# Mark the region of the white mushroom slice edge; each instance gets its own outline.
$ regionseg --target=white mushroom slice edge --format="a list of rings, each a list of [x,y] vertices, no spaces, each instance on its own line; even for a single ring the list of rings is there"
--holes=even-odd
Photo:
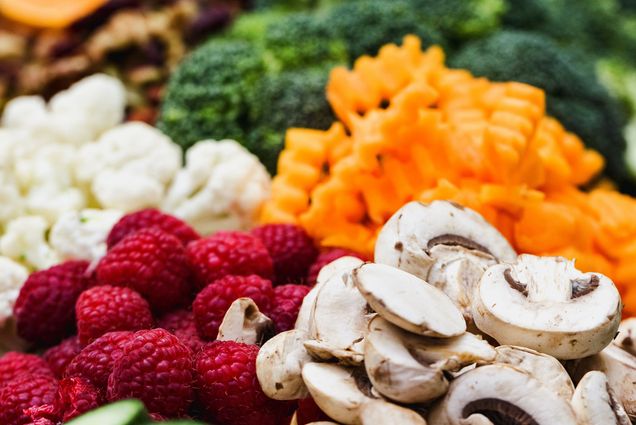
[[[486,419],[499,423],[549,425],[578,425],[577,419],[569,402],[556,395],[526,372],[509,365],[496,364],[478,367],[460,376],[451,383],[448,393],[433,409],[428,418],[428,423],[436,425],[455,425],[473,416],[472,420],[465,423],[481,424]]]
[[[262,313],[251,298],[237,298],[230,306],[227,311],[219,328],[217,340],[224,341],[233,341],[259,345],[274,333],[274,326],[272,320]]]
[[[624,350],[628,352],[632,355],[636,356],[636,317],[631,317],[633,318],[624,319],[621,323],[618,330],[618,336],[614,339],[614,343]]]
[[[444,394],[448,387],[445,371],[455,371],[468,364],[479,362],[489,362],[494,360],[496,350],[480,337],[468,333],[452,338],[442,339],[419,336],[405,331],[393,325],[378,315],[369,322],[369,331],[365,340],[364,363],[368,376],[375,389],[384,396],[393,400],[404,403],[421,403],[432,400]]]
[[[451,337],[460,335],[466,331],[466,324],[461,312],[446,294],[416,276],[402,270],[382,264],[366,263],[355,269],[352,273],[353,281],[370,306],[385,319],[404,329],[424,336],[443,337]]]
[[[577,415],[581,421],[581,425],[596,425],[600,424],[613,425],[631,425],[631,422],[623,407],[611,391],[606,377],[602,372],[596,371],[591,371],[584,375],[577,387],[571,402],[574,409]]]
[[[304,365],[312,360],[302,344],[307,337],[306,333],[300,330],[290,330],[281,333],[268,340],[259,350],[256,361],[256,371],[257,377],[263,391],[268,397],[278,400],[292,400],[306,397],[308,393],[302,378],[302,369]]]
[[[428,278],[429,269],[435,261],[430,255],[430,250],[439,245],[456,246],[485,253],[500,261],[513,261],[517,254],[500,232],[491,225],[480,215],[474,211],[449,201],[435,201],[429,204],[418,202],[410,202],[403,206],[385,223],[378,236],[375,247],[375,262],[390,265],[414,274],[424,279]]]
[[[495,362],[512,365],[529,373],[547,387],[566,400],[571,400],[575,389],[571,379],[567,372],[561,363],[553,357],[528,348],[504,345],[495,348],[496,353]]]
[[[619,325],[622,306],[618,290],[610,279],[599,273],[583,273],[576,269],[573,262],[560,257],[538,257],[531,255],[520,255],[515,263],[491,266],[483,275],[476,290],[472,310],[476,326],[501,344],[523,346],[551,355],[559,359],[577,359],[597,353],[611,342]]]

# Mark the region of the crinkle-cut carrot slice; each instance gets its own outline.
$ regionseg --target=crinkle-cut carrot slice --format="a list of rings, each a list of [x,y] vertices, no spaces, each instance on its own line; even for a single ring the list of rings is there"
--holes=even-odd
[[[96,10],[107,2],[107,0],[0,0],[0,13],[11,19],[34,27],[51,28],[63,28],[83,17],[88,15]]]
[[[535,128],[534,124],[529,118],[507,111],[495,110],[490,118],[490,123],[497,126],[506,128],[521,133],[526,139],[531,137]]]
[[[518,249],[524,252],[539,254],[545,252],[557,250],[568,246],[576,235],[580,222],[575,211],[570,206],[547,202],[543,202],[527,206],[515,226],[515,239]]]

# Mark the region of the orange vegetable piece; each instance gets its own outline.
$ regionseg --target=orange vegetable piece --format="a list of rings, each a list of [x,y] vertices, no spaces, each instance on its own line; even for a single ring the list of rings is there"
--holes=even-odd
[[[0,13],[11,19],[34,27],[53,28],[64,28],[79,19],[91,13],[109,1],[107,0],[0,0]]]

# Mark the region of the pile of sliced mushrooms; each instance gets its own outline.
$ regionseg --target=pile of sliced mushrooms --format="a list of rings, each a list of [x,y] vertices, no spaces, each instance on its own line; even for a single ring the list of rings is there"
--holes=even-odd
[[[264,392],[275,400],[301,399],[310,396],[333,422],[314,422],[318,424],[541,425],[570,425],[629,424],[636,419],[636,318],[621,322],[621,297],[610,279],[598,273],[582,273],[566,258],[518,255],[503,236],[475,212],[450,202],[438,201],[428,204],[412,202],[400,209],[381,230],[375,248],[375,263],[365,263],[354,257],[343,257],[322,268],[317,283],[304,300],[294,329],[277,335],[263,343],[257,359],[257,375]]]

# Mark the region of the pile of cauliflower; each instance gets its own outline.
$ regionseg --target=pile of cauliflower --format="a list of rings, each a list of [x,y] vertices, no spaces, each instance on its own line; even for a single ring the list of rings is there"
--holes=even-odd
[[[42,269],[69,258],[97,261],[105,252],[105,239],[112,225],[125,213],[148,207],[158,207],[185,220],[203,235],[219,229],[240,229],[249,227],[270,191],[270,177],[258,159],[234,141],[200,141],[187,152],[184,165],[180,148],[168,137],[154,127],[138,122],[122,123],[126,106],[126,91],[121,82],[102,73],[86,78],[56,95],[47,103],[39,96],[20,97],[7,104],[0,124],[0,324],[11,306],[28,271]]]

